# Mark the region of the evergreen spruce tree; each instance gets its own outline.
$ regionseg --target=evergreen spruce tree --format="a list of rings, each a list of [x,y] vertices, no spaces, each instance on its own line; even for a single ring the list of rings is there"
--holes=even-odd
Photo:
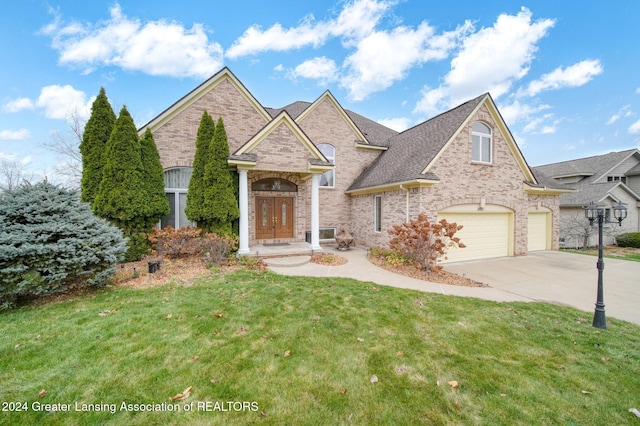
[[[146,224],[147,228],[151,228],[158,223],[161,216],[169,213],[169,204],[164,191],[164,175],[162,166],[160,162],[160,157],[151,131],[147,128],[140,142],[141,147],[142,174],[144,189],[144,194],[147,198],[145,205],[144,215],[147,219]]]
[[[196,143],[196,151],[193,166],[193,170],[188,189],[185,212],[188,219],[193,222],[196,222],[199,226],[209,219],[205,212],[204,199],[205,185],[204,181],[206,164],[209,159],[209,148],[215,132],[215,123],[210,115],[205,110],[202,115],[197,134]]]
[[[214,136],[209,149],[209,157],[205,169],[205,192],[204,206],[208,215],[206,225],[202,228],[208,232],[213,232],[223,235],[231,235],[233,222],[239,217],[238,204],[233,186],[233,178],[228,166],[229,149],[227,137],[222,118],[218,118]]]
[[[127,246],[121,230],[94,216],[89,205],[80,201],[78,192],[53,185],[45,181],[32,185],[28,183],[0,194],[0,310],[12,307],[19,298],[47,295],[85,286],[101,286],[107,283],[115,272],[114,265],[123,259]]]
[[[101,182],[104,163],[103,155],[106,145],[116,121],[116,116],[107,98],[105,89],[102,87],[92,106],[91,116],[86,124],[80,146],[80,151],[82,158],[81,200],[90,203],[92,207]]]
[[[146,239],[147,225],[146,204],[148,200],[145,194],[145,187],[142,174],[141,146],[135,125],[127,109],[123,107],[117,120],[106,147],[104,158],[103,178],[94,202],[94,210],[97,215],[106,219],[120,228],[129,239],[129,249],[126,255],[126,261],[138,260],[148,249],[148,243]]]

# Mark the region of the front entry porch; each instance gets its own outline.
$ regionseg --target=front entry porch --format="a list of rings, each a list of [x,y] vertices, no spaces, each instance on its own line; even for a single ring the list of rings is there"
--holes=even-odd
[[[271,244],[267,243],[259,244],[250,247],[249,252],[246,256],[257,257],[293,256],[300,255],[312,255],[325,251],[321,248],[317,249],[312,248],[311,244],[304,242],[293,242],[289,243],[281,243]]]

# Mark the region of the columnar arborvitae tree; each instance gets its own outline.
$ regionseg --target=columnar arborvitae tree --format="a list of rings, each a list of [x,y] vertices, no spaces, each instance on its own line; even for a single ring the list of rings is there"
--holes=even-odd
[[[144,189],[144,194],[147,199],[143,213],[147,220],[147,227],[151,228],[156,225],[160,217],[169,213],[169,204],[164,191],[164,175],[158,151],[151,131],[147,128],[140,142],[141,146],[142,174]]]
[[[19,298],[41,296],[65,291],[82,286],[102,286],[113,276],[115,264],[123,259],[127,246],[120,230],[92,214],[90,206],[80,201],[78,192],[53,185],[45,181],[33,185],[26,184],[0,194],[0,310],[11,307]]]
[[[95,198],[100,186],[104,164],[103,154],[107,143],[116,121],[116,116],[107,98],[104,88],[101,88],[99,93],[92,105],[92,112],[90,118],[86,124],[80,145],[80,150],[82,157],[81,200],[89,203],[93,206]]]
[[[233,186],[233,179],[227,161],[229,154],[229,149],[227,137],[222,118],[218,118],[214,136],[209,149],[209,157],[205,169],[205,193],[204,206],[209,215],[205,227],[200,226],[205,230],[223,235],[231,235],[233,222],[239,217],[239,209]]]
[[[200,224],[205,222],[209,217],[205,211],[204,199],[205,185],[204,181],[206,164],[209,158],[209,148],[215,132],[215,123],[210,115],[205,110],[202,115],[196,138],[196,151],[193,166],[192,176],[189,183],[185,212],[188,219],[193,222]]]
[[[147,223],[146,208],[147,198],[144,193],[145,189],[142,172],[141,146],[134,122],[126,108],[123,107],[108,141],[104,155],[105,162],[99,191],[95,198],[94,211],[99,216],[105,218],[120,228],[129,239],[129,249],[126,256],[127,261],[137,260],[148,250],[148,244],[145,234],[148,230]]]

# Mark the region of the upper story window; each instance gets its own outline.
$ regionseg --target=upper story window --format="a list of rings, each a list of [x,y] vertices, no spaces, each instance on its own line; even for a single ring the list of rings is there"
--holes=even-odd
[[[317,145],[318,148],[331,164],[335,165],[335,147],[330,144],[322,143]],[[322,187],[335,188],[335,170],[331,170],[322,174],[320,178],[320,186]]]
[[[626,183],[626,177],[617,175],[618,176],[607,176],[607,181],[610,182],[615,182],[620,181],[624,183]]]
[[[474,122],[472,125],[472,161],[486,163],[492,163],[492,136],[491,129],[485,124],[481,122]]]

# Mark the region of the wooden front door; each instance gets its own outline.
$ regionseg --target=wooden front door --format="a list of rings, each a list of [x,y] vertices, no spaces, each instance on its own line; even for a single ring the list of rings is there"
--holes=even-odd
[[[256,240],[266,239],[293,238],[293,197],[256,197]]]

